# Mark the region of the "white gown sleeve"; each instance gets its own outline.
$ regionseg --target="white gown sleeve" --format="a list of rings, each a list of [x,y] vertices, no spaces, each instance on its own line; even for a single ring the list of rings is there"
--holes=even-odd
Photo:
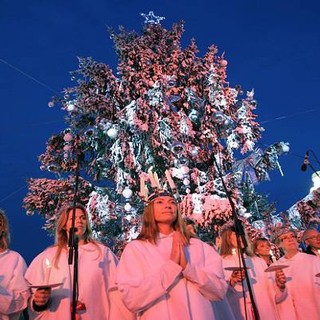
[[[26,308],[28,299],[30,295],[26,282],[24,278],[24,274],[26,270],[26,266],[25,262],[21,256],[16,253],[7,258],[12,261],[7,261],[5,265],[1,266],[1,271],[2,277],[9,277],[6,279],[7,285],[5,286],[1,286],[2,280],[0,283],[0,315],[8,315],[16,313],[21,311]],[[4,270],[8,267],[8,271]],[[9,253],[10,256],[10,250]]]
[[[172,286],[182,277],[181,272],[182,268],[171,260],[165,261],[157,261],[157,258],[153,262],[153,267],[147,267],[150,265],[150,261],[147,263],[145,255],[137,247],[136,240],[127,245],[122,255],[118,266],[117,275],[117,284],[123,300],[127,307],[134,312],[137,312],[147,308],[159,299],[165,296],[170,291],[170,287]],[[138,246],[143,247],[144,243],[139,243]]]
[[[117,258],[110,249],[106,249],[106,253],[108,264],[107,268],[108,268],[108,279],[111,287],[107,288],[110,301],[110,312],[109,317],[110,319],[133,320],[136,318],[134,314],[127,309],[122,300],[117,286],[116,285],[116,268],[118,264],[118,260]]]
[[[215,250],[208,245],[202,242],[202,246],[199,246],[198,251],[203,250],[203,259],[202,263],[195,264],[196,261],[193,261],[192,256],[188,259],[188,263],[186,267],[183,272],[184,277],[188,280],[194,283],[197,287],[200,293],[209,300],[213,301],[218,300],[222,300],[226,293],[228,287],[224,277],[224,274],[222,266],[222,259]]]

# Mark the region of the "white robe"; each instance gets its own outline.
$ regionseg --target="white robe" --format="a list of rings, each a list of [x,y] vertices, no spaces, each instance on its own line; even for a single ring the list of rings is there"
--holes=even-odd
[[[289,259],[283,257],[278,260],[277,263],[287,265],[290,267],[283,269],[287,279],[288,295],[288,299],[279,304],[278,305],[279,314],[282,320],[296,320],[306,319],[309,320],[316,320],[320,319],[320,277],[316,277],[316,274],[320,273],[320,259],[316,256],[298,252],[296,255]]]
[[[81,320],[120,320],[132,319],[133,315],[126,309],[122,302],[118,291],[115,285],[115,276],[117,259],[110,249],[98,243],[98,245],[101,251],[99,256],[99,250],[93,243],[84,244],[79,246],[78,280],[79,294],[77,299],[86,305],[86,311],[80,311]],[[73,265],[68,265],[68,249],[62,250],[58,264],[59,269],[54,266],[54,257],[58,247],[50,247],[41,253],[33,260],[26,273],[26,278],[32,285],[39,285],[43,284],[49,272],[49,284],[63,283],[61,285],[52,289],[51,295],[48,307],[45,311],[37,312],[29,308],[30,319],[39,319],[66,320],[71,319],[71,313],[73,273]],[[50,271],[48,271],[46,260],[49,260],[51,265]]]
[[[117,283],[125,303],[130,310],[137,312],[140,320],[210,320],[215,319],[211,301],[223,299],[227,288],[222,269],[221,258],[213,248],[198,239],[190,239],[190,245],[184,249],[188,263],[184,270],[177,264],[170,259],[172,244],[172,234],[167,236],[160,234],[156,246],[146,241],[135,240],[126,245],[117,269]]]
[[[265,261],[258,257],[251,257],[245,256],[246,266],[249,267],[248,274],[255,303],[261,320],[267,320],[280,319],[277,311],[276,304],[286,298],[287,294],[286,291],[282,293],[275,284],[274,277],[274,272],[266,272],[263,270],[267,269],[267,265]],[[234,288],[229,286],[227,293],[227,299],[233,311],[235,319],[255,319],[254,318],[253,310],[248,289],[246,283],[245,279],[242,283],[237,283]],[[239,258],[237,254],[233,255],[230,255],[223,258],[223,268],[239,266]],[[228,281],[230,279],[232,272],[225,270],[225,276]],[[247,308],[247,318],[246,317],[245,304]],[[244,290],[246,300],[243,296],[243,288]]]
[[[6,250],[0,253],[0,319],[5,320],[9,319],[11,320],[18,319],[21,311],[27,307],[27,302],[30,295],[29,287],[24,279],[24,274],[27,268],[26,264],[24,260],[19,253],[11,250]]]

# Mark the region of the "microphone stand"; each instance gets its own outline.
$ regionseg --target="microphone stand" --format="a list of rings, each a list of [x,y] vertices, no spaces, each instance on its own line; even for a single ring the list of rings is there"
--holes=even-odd
[[[77,229],[75,227],[76,206],[77,200],[77,196],[79,183],[80,163],[79,141],[79,137],[77,135],[75,145],[76,143],[76,160],[75,179],[74,196],[73,201],[72,220],[72,224],[69,231],[68,248],[69,246],[68,264],[71,265],[73,264],[73,280],[72,297],[71,320],[75,320],[76,316],[76,310],[78,295],[78,237],[76,234]]]
[[[235,231],[237,239],[238,252],[239,258],[239,263],[241,258],[241,260],[244,271],[245,277],[250,298],[254,315],[255,320],[259,320],[260,318],[258,310],[255,302],[251,285],[247,268],[243,250],[242,249],[242,243],[245,249],[247,244],[243,227],[241,221],[238,217],[236,209],[229,190],[226,185],[223,179],[222,173],[218,164],[216,160],[215,156],[213,156],[213,161],[218,173],[220,180],[221,178],[222,185],[224,189],[231,207],[232,213],[232,217],[234,221]],[[247,317],[247,310],[245,305],[246,319]],[[245,294],[244,299],[245,301]]]

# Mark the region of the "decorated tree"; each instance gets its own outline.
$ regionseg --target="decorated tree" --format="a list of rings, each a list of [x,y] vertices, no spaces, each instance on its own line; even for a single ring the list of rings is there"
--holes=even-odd
[[[250,224],[255,220],[262,220],[264,212],[270,213],[270,207],[265,202],[265,198],[254,195],[254,183],[268,179],[268,170],[280,168],[277,156],[288,151],[288,144],[282,142],[271,145],[264,150],[255,147],[263,132],[254,113],[257,104],[253,90],[244,93],[240,86],[231,87],[227,79],[227,62],[223,54],[218,56],[218,48],[212,44],[201,58],[194,39],[187,48],[181,48],[181,37],[183,33],[183,23],[177,23],[168,31],[159,24],[162,19],[151,12],[145,16],[145,24],[141,34],[127,31],[122,28],[117,32],[109,29],[119,61],[116,75],[107,64],[97,62],[90,58],[79,58],[79,69],[70,73],[75,85],[65,89],[63,97],[55,97],[51,104],[60,104],[66,113],[66,129],[50,138],[45,153],[39,157],[42,170],[53,172],[56,179],[29,179],[29,192],[23,201],[28,213],[38,212],[47,219],[46,230],[52,230],[57,208],[63,201],[69,201],[74,182],[78,166],[81,179],[77,200],[88,205],[93,229],[97,237],[119,252],[125,243],[137,235],[143,198],[156,187],[170,189],[180,200],[180,209],[184,216],[192,218],[200,226],[202,237],[213,240],[223,223],[232,218],[232,212],[227,195],[232,199],[238,214]]]

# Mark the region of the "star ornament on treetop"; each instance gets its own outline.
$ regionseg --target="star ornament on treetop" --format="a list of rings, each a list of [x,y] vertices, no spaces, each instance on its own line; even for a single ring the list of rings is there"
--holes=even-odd
[[[155,16],[153,11],[149,11],[149,13],[147,14],[141,13],[139,14],[145,18],[145,24],[160,24],[160,21],[165,19],[165,17]]]

